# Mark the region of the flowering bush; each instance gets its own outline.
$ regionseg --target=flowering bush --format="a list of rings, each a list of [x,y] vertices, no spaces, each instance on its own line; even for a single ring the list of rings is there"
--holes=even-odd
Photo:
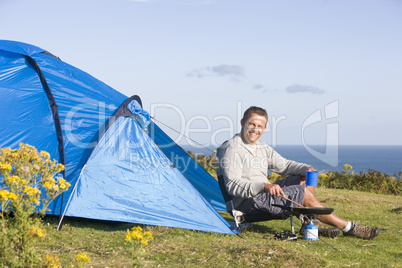
[[[148,245],[149,241],[153,240],[153,235],[149,232],[143,232],[142,228],[138,226],[139,227],[134,227],[130,229],[132,230],[127,230],[127,233],[125,237],[125,241],[127,241],[130,245],[132,249],[133,259],[133,265],[137,267],[140,263],[140,254],[146,250],[142,247]]]
[[[0,256],[3,266],[29,267],[36,266],[40,263],[40,258],[36,253],[34,247],[34,240],[38,238],[44,238],[45,234],[41,226],[41,216],[43,216],[51,201],[63,192],[67,190],[70,184],[61,177],[55,176],[65,169],[63,165],[51,160],[49,153],[43,151],[39,153],[35,147],[21,143],[19,149],[4,148],[0,149],[0,174],[1,188],[0,192],[1,212],[1,230],[2,234],[0,248]]]
[[[392,177],[387,174],[376,171],[371,169],[367,172],[360,172],[360,174],[357,174],[352,171],[352,166],[346,163],[343,167],[343,172],[332,171],[328,171],[327,174],[320,174],[318,181],[318,186],[323,187],[329,188],[344,189],[355,190],[367,192],[372,192],[382,194],[387,194],[400,195],[402,192],[402,180],[397,180],[396,177]]]

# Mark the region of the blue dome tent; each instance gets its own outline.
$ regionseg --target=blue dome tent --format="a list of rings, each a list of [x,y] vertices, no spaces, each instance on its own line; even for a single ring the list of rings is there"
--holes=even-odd
[[[196,163],[151,120],[149,115],[142,107],[141,100],[137,95],[129,98],[86,73],[64,62],[50,53],[36,46],[14,41],[0,40],[0,147],[18,148],[20,141],[34,146],[39,150],[49,152],[52,157],[65,165],[64,177],[72,186],[51,204],[49,214],[55,215],[163,226],[232,234],[237,233],[229,228],[229,224],[216,211],[226,209],[217,181]]]

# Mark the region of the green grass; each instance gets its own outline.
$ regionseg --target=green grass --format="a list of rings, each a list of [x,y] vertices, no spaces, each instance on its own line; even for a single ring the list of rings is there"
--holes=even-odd
[[[329,207],[335,208],[335,213],[342,218],[354,221],[358,220],[363,225],[378,226],[381,230],[380,236],[373,240],[364,240],[343,236],[333,239],[323,237],[318,241],[307,241],[300,239],[294,242],[273,240],[275,233],[283,231],[290,231],[290,225],[289,220],[280,220],[258,223],[239,236],[162,227],[148,226],[142,227],[153,234],[155,240],[148,245],[142,259],[143,267],[283,267],[287,266],[332,267],[402,267],[402,213],[390,211],[402,207],[402,197],[344,190],[317,188],[316,193],[319,200]],[[77,254],[84,252],[91,258],[93,267],[131,267],[131,254],[125,240],[125,236],[127,229],[138,225],[132,224],[104,222],[73,219],[66,219],[62,231],[56,231],[57,218],[47,217],[45,221],[47,236],[36,246],[46,254],[59,255],[61,263],[66,267],[71,267]],[[294,218],[296,231],[300,228],[300,221]],[[233,220],[226,212],[221,214],[228,220]]]

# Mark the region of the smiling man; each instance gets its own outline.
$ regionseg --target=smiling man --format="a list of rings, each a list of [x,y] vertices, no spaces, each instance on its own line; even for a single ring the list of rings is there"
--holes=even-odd
[[[232,196],[235,209],[244,212],[264,212],[269,213],[276,218],[282,215],[288,215],[289,212],[273,205],[295,206],[291,202],[279,196],[283,196],[307,207],[325,207],[314,197],[314,187],[305,186],[305,175],[307,170],[315,170],[311,166],[286,159],[265,143],[259,140],[265,130],[268,120],[268,116],[265,110],[259,107],[252,106],[244,112],[241,122],[241,132],[220,146],[217,153],[218,160],[217,175],[223,177],[227,191]],[[372,239],[378,235],[380,230],[375,227],[362,226],[357,223],[344,220],[333,214],[327,215],[320,215],[314,223],[318,226],[320,235],[335,237],[339,235],[341,228],[344,235],[349,235],[364,239]],[[268,170],[287,177],[272,184],[268,182],[267,175]],[[227,208],[229,213],[231,209],[228,203]],[[329,228],[326,224],[333,226]]]

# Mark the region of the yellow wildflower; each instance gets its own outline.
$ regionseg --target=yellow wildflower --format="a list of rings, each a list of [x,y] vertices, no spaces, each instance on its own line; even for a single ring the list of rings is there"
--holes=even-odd
[[[348,164],[344,164],[343,166],[344,170],[349,170],[353,168],[352,166]]]
[[[40,190],[36,189],[38,188],[30,187],[26,187],[24,191],[24,193],[28,195],[29,196],[35,196],[39,194],[40,194]]]
[[[149,232],[145,232],[144,235],[148,240],[154,240],[152,234]]]
[[[69,185],[70,187],[70,183],[68,183],[65,179],[61,178],[58,178],[58,179],[60,190],[64,191],[64,190],[68,189]]]
[[[6,147],[2,149],[2,151],[3,155],[7,155],[11,153],[13,151],[8,147]]]
[[[81,253],[76,256],[76,261],[79,262],[89,262],[91,261],[89,257],[84,253]]]
[[[39,227],[32,227],[30,231],[29,229],[29,234],[33,237],[37,236],[37,237],[41,238],[45,237],[45,235],[44,230]]]
[[[44,229],[42,229],[38,227],[36,230],[38,237],[42,238],[43,236],[44,238],[45,234],[43,230]]]
[[[46,159],[50,159],[50,154],[49,153],[45,151],[41,151],[40,156]]]
[[[27,183],[25,180],[20,178],[17,184],[25,186]]]
[[[139,227],[135,227],[131,228],[131,232],[130,230],[127,230],[127,232],[125,240],[127,241],[136,240],[143,245],[147,245],[148,243],[148,241],[153,240],[152,234],[149,232],[142,232],[142,228],[138,226]]]
[[[6,184],[10,185],[17,184],[19,183],[20,179],[18,176],[12,175],[14,176],[10,176],[5,179]]]
[[[38,188],[31,187],[27,187],[24,189],[24,193],[26,196],[26,200],[30,203],[35,203],[37,205],[41,204],[40,203],[40,190],[36,189]]]
[[[3,201],[7,201],[9,198],[9,192],[6,190],[0,190],[0,200]]]
[[[3,170],[8,172],[11,171],[12,167],[11,164],[7,163],[3,163],[5,164],[0,164],[0,170]]]
[[[8,197],[10,200],[14,200],[17,199],[17,195],[13,193],[9,193]]]
[[[59,186],[55,184],[54,186],[53,184],[53,190],[55,191],[59,191]]]
[[[45,267],[58,268],[62,268],[62,265],[60,263],[59,256],[55,256],[48,254],[46,254],[46,258],[47,266]]]
[[[132,227],[131,230],[133,231],[137,231],[142,232],[142,228],[139,226],[135,227]]]
[[[38,152],[37,151],[35,147],[28,144],[24,144],[26,145],[23,145],[24,149],[28,151]]]
[[[57,164],[55,169],[58,171],[63,171],[65,168],[66,167],[62,164]]]
[[[344,170],[344,174],[345,172],[346,174],[350,172],[349,171],[354,167],[350,166],[352,165],[346,164],[344,165],[343,166]]]
[[[131,233],[129,232],[126,234],[125,241],[130,241],[131,239]]]
[[[49,190],[53,189],[52,188],[52,185],[48,182],[50,181],[45,181],[45,184],[44,182],[43,187]]]
[[[143,239],[143,234],[137,231],[133,231],[132,233],[131,231],[131,237],[136,240],[140,240]]]

